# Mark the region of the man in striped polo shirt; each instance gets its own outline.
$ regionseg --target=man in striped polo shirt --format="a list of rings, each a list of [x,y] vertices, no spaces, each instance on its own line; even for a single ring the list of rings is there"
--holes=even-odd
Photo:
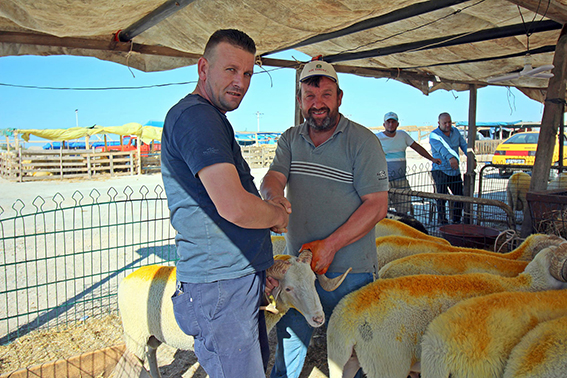
[[[336,277],[352,267],[352,271],[338,289],[333,292],[326,292],[316,284],[327,320],[338,302],[343,296],[373,281],[377,266],[374,227],[387,213],[388,176],[386,159],[378,138],[367,128],[351,121],[339,113],[343,93],[339,87],[337,74],[331,64],[315,60],[306,64],[301,73],[298,99],[305,122],[284,132],[279,140],[275,158],[262,183],[260,191],[264,199],[284,202],[286,197],[292,205],[286,237],[286,253],[296,255],[305,248],[313,252],[312,269],[318,274],[325,274],[329,277]],[[311,337],[312,330],[301,314],[292,309],[277,324],[278,345],[271,377],[299,377]]]

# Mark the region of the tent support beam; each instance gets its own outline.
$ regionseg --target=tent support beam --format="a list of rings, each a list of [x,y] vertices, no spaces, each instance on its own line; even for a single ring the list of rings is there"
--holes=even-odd
[[[411,5],[374,18],[367,19],[342,29],[332,32],[317,35],[292,45],[262,54],[262,56],[317,43],[359,32],[384,25],[427,13],[461,3],[469,0],[432,0]]]
[[[59,37],[43,34],[34,34],[28,33],[0,31],[0,43],[9,43],[33,45],[48,46],[53,46],[69,48],[123,52],[127,53],[131,51],[137,52],[142,54],[166,56],[193,59],[197,59],[202,55],[183,52],[171,48],[160,46],[153,46],[134,43],[110,41],[111,42],[98,39],[77,38],[69,37]]]
[[[525,24],[516,24],[508,26],[483,30],[469,34],[464,33],[403,44],[374,49],[353,53],[346,53],[330,55],[323,57],[323,60],[329,63],[341,62],[389,55],[417,50],[421,51],[430,49],[460,45],[521,35],[525,35]],[[562,25],[554,21],[547,21],[538,22],[530,31],[535,33],[561,29]]]
[[[475,177],[475,157],[474,153],[476,136],[477,129],[476,124],[477,102],[477,86],[472,83],[469,87],[469,109],[467,131],[467,154],[466,152],[467,160],[467,165],[466,172],[464,176],[464,195],[470,197],[474,197]],[[465,214],[472,214],[472,208],[470,203],[465,203]],[[469,215],[464,219],[464,223],[470,224],[471,220]]]
[[[565,17],[565,7],[559,2],[553,1],[547,2],[543,2],[539,0],[507,0],[510,2],[525,8],[533,12],[546,17],[559,23],[563,24],[567,24],[567,17]]]
[[[130,42],[132,39],[146,30],[154,26],[168,17],[182,9],[194,1],[195,0],[168,0],[160,6],[150,13],[125,29],[117,32],[116,35],[116,40],[123,42]]]
[[[554,148],[549,148],[549,146],[554,146],[557,139],[557,129],[561,122],[561,118],[564,117],[564,110],[566,89],[567,69],[567,25],[564,25],[557,43],[553,62],[554,68],[552,72],[554,75],[549,81],[546,98],[544,104],[544,108],[533,170],[529,191],[542,191],[547,189],[547,184],[553,157]],[[529,209],[524,209],[524,220],[522,224],[521,236],[526,237],[532,233],[533,228],[531,215]]]

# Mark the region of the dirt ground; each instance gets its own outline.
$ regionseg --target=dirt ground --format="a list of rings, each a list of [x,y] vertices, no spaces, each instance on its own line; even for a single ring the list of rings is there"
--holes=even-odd
[[[122,343],[122,330],[119,316],[114,314],[98,319],[90,318],[82,322],[50,330],[38,330],[17,339],[11,344],[0,347],[0,374],[8,373],[21,369],[61,359],[67,359],[88,352],[93,351]],[[209,377],[199,365],[192,350],[182,351],[163,345],[158,350],[158,360],[163,378],[204,378]],[[301,378],[328,378],[328,371],[326,357],[326,338],[323,328],[315,330],[308,352]],[[275,331],[270,334],[270,345],[271,355],[268,372],[273,364],[276,342]]]

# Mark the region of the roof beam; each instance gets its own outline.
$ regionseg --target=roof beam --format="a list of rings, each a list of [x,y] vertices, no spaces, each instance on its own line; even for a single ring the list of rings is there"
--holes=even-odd
[[[116,52],[123,52],[127,53],[131,51],[143,54],[164,56],[193,59],[198,59],[202,54],[196,54],[188,53],[162,46],[155,46],[124,42],[120,42],[97,39],[93,39],[66,37],[59,37],[43,34],[37,34],[14,32],[0,31],[0,42],[32,45],[51,46],[80,49],[97,50]]]
[[[317,43],[336,38],[355,33],[380,26],[399,21],[409,18],[468,1],[470,0],[432,0],[411,5],[374,18],[367,19],[342,29],[332,32],[317,35],[292,45],[262,54],[262,56]]]
[[[425,68],[442,66],[463,64],[490,61],[496,60],[507,59],[526,56],[526,54],[535,55],[551,52],[554,52],[556,47],[555,45],[548,45],[533,49],[512,54],[490,57],[474,59],[459,61],[445,62],[433,64],[418,66],[410,67],[406,67],[400,68],[405,70]]]
[[[130,42],[132,39],[146,30],[154,26],[166,18],[182,9],[194,1],[195,0],[168,0],[160,6],[150,13],[125,29],[117,32],[115,37],[117,41],[124,42]]]
[[[344,53],[324,56],[323,60],[329,63],[341,62],[389,55],[417,50],[424,50],[452,46],[472,43],[510,37],[525,34],[525,24],[516,24],[508,26],[484,30],[468,34],[464,33],[403,44],[374,49],[353,53]],[[554,21],[549,20],[536,23],[530,30],[533,33],[555,30],[561,29],[562,25]]]
[[[567,24],[567,8],[565,5],[558,1],[553,0],[549,1],[533,0],[506,0],[512,3],[520,6],[540,15],[544,16],[552,20],[562,24]]]

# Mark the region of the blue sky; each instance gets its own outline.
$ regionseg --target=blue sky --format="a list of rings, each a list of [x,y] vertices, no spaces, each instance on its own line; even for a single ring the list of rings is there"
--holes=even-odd
[[[33,89],[17,88],[0,85],[0,128],[66,128],[76,126],[76,108],[79,126],[116,126],[131,122],[145,123],[151,120],[162,121],[171,106],[194,89],[197,77],[196,66],[192,66],[163,72],[146,73],[133,69],[134,77],[126,66],[89,57],[59,56],[42,57],[36,56],[0,57],[0,83],[43,87],[98,88],[127,86],[134,87],[172,83],[193,82],[186,85],[176,85],[150,89],[86,91]],[[384,114],[390,110],[399,113],[401,125],[436,125],[437,115],[445,111],[450,112],[454,121],[466,121],[468,117],[469,92],[449,92],[440,90],[426,96],[416,89],[393,80],[368,78],[347,74],[339,74],[340,85],[344,92],[343,103],[340,109],[342,114],[368,127],[382,126]],[[257,67],[251,86],[240,107],[227,114],[236,131],[256,131],[258,123],[257,111],[261,113],[259,120],[261,131],[283,131],[293,125],[295,100],[294,93],[295,72],[291,69],[276,69],[267,66],[270,76]],[[519,91],[502,87],[479,88],[477,122],[502,121],[540,121],[543,113],[543,105],[528,98]],[[293,51],[276,54],[274,58],[308,60],[306,55]]]

